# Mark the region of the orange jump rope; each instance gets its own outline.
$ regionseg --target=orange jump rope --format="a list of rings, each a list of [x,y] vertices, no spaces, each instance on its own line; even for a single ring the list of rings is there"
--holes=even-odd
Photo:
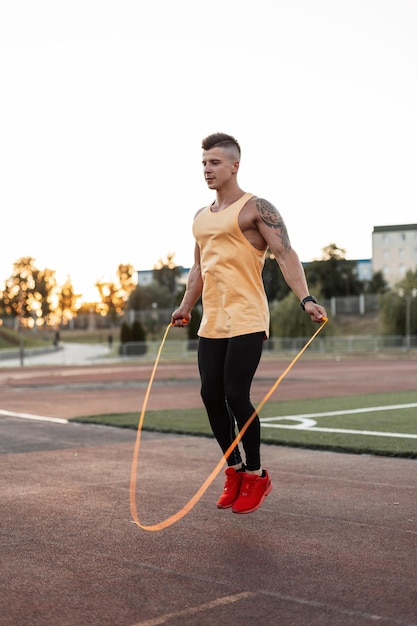
[[[130,507],[134,523],[140,528],[146,531],[158,531],[166,528],[172,525],[188,514],[200,499],[220,472],[224,466],[225,460],[237,445],[252,422],[287,374],[327,323],[328,319],[324,317],[322,323],[312,336],[294,358],[265,395],[249,419],[240,431],[226,452],[212,471],[189,501],[179,510],[171,516],[160,522],[153,525],[145,525],[141,523],[138,516],[136,500],[136,484],[138,460],[142,429],[148,401],[155,375],[163,348],[170,328],[172,324],[168,325],[161,342],[147,388],[138,425],[136,441],[134,449],[131,472],[129,496],[130,502]]]

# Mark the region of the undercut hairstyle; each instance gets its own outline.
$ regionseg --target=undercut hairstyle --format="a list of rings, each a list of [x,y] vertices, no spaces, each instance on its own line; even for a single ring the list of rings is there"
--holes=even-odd
[[[215,133],[210,135],[203,139],[202,144],[202,149],[206,151],[211,149],[215,147],[220,147],[225,149],[235,157],[236,157],[236,160],[240,161],[241,154],[241,150],[238,142],[233,136],[223,133]]]

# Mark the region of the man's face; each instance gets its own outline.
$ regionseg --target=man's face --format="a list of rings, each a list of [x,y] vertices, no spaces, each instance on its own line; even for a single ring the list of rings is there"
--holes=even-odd
[[[203,156],[202,160],[204,171],[204,176],[207,184],[210,189],[218,190],[230,181],[235,176],[240,162],[234,160],[234,159],[230,152],[220,147],[215,147],[203,152]]]

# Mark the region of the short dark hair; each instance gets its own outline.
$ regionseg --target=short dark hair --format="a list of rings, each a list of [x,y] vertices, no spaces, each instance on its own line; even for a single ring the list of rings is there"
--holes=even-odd
[[[228,149],[232,149],[237,152],[240,158],[241,154],[241,150],[238,142],[233,136],[223,133],[218,132],[210,135],[203,139],[202,144],[202,150],[209,150],[215,147],[220,147]]]

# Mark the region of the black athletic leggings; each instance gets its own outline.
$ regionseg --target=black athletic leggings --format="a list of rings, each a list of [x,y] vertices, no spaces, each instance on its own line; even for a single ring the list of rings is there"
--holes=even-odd
[[[250,387],[261,357],[264,338],[264,332],[257,332],[228,339],[209,339],[200,337],[198,347],[198,362],[201,380],[201,394],[209,419],[212,430],[224,454],[235,439],[235,421],[240,430],[254,412],[254,408],[250,400]],[[248,470],[260,470],[260,423],[257,415],[242,438],[242,443],[245,453],[245,463]],[[235,465],[241,462],[241,455],[237,445],[227,459],[227,465]]]

